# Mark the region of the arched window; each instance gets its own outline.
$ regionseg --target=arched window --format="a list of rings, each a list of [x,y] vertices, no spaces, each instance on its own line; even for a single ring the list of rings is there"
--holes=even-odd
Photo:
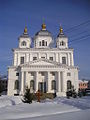
[[[20,64],[24,64],[24,57],[21,57],[20,60]]]
[[[24,40],[21,44],[22,46],[26,46],[26,42]]]
[[[42,40],[42,46],[44,46],[44,40]]]
[[[65,44],[64,41],[61,41],[60,44],[62,46],[66,45]]]
[[[30,87],[33,91],[34,89],[34,80],[31,80],[30,83]]]
[[[56,81],[54,80],[52,80],[51,85],[52,90],[56,90]]]
[[[67,83],[67,90],[71,89],[72,88],[72,84],[70,80],[68,80]]]
[[[62,57],[62,64],[66,64],[66,57]]]
[[[41,46],[41,40],[39,43],[39,46]]]
[[[19,81],[17,79],[15,82],[14,89],[16,89],[14,90],[19,89]]]
[[[46,47],[47,45],[47,40],[46,42]]]

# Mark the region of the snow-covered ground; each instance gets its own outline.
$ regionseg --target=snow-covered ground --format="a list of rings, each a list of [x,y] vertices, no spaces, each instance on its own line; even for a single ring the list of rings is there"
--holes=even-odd
[[[81,98],[75,99],[74,98],[68,99],[64,97],[56,98],[53,100],[48,99],[41,102],[42,103],[34,102],[31,104],[22,103],[21,97],[19,96],[20,97],[10,96],[12,97],[5,96],[1,96],[0,99],[0,120],[32,120],[61,120],[90,120],[90,96]]]

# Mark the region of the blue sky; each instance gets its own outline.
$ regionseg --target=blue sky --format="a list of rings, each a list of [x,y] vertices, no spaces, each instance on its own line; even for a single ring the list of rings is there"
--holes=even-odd
[[[11,49],[14,48],[18,47],[18,38],[23,32],[25,25],[28,27],[28,32],[31,37],[33,37],[35,33],[41,29],[41,25],[44,17],[45,21],[47,28],[52,34],[55,39],[59,31],[59,28],[60,24],[61,24],[65,32],[65,33],[69,38],[69,46],[70,47],[74,48],[74,51],[75,65],[78,65],[80,69],[79,74],[81,80],[83,78],[90,79],[90,35],[90,1],[88,0],[0,0],[0,74],[7,74],[7,66],[10,66],[12,63],[12,53]],[[80,26],[77,25],[79,25],[84,22],[86,23]],[[82,36],[85,36],[85,39],[80,39],[84,37]],[[74,27],[74,26],[78,26],[78,27]],[[70,42],[70,41],[74,41],[72,42]]]

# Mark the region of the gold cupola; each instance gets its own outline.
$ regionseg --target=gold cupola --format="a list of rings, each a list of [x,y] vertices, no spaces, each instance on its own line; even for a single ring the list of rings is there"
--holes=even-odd
[[[60,25],[60,33],[62,34],[63,33],[63,29]]]
[[[46,30],[46,24],[44,22],[42,25],[42,30]]]
[[[24,34],[27,34],[27,27],[25,26],[24,30]]]

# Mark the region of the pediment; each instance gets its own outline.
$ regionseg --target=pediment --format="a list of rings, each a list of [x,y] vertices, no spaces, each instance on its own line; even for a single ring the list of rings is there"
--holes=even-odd
[[[31,66],[29,65],[34,66],[39,66],[37,65],[42,66],[58,66],[60,64],[58,62],[50,61],[52,60],[43,59],[40,59],[36,60],[26,63],[21,66],[25,66],[27,65]]]
[[[19,66],[23,67],[27,67],[31,66],[35,67],[39,66],[44,67],[50,66],[49,67],[51,66],[61,68],[69,68],[70,66],[62,64],[58,62],[49,60],[47,59],[41,59],[43,58],[37,60],[31,61],[22,65]]]
[[[53,65],[55,64],[45,61],[41,60],[43,61],[36,61],[30,64],[30,63],[28,64],[33,65],[43,65],[41,66],[46,65]]]

